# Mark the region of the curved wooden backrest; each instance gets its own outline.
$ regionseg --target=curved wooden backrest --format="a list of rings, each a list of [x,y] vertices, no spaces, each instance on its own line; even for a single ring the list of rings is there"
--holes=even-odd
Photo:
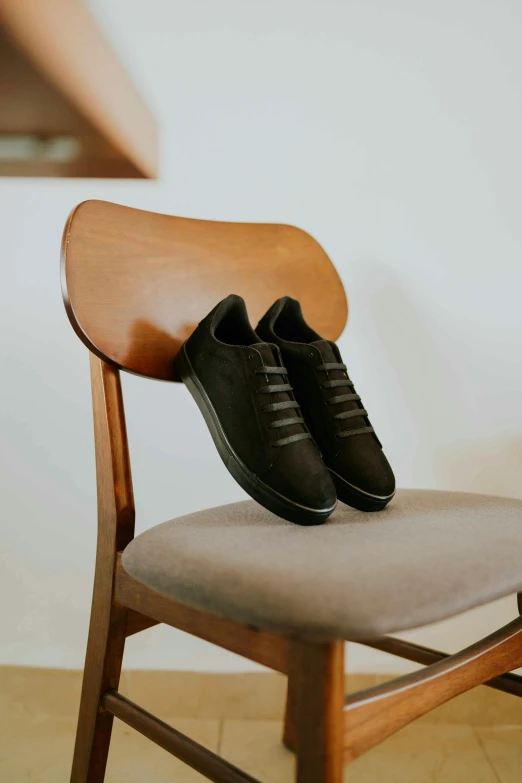
[[[347,316],[346,296],[337,272],[319,244],[305,232],[288,225],[228,223],[172,217],[99,201],[82,202],[71,214],[65,228],[62,246],[62,287],[65,304],[72,326],[89,349],[101,358],[131,372],[163,380],[173,380],[172,362],[181,344],[216,303],[232,292],[244,296],[253,327],[276,298],[289,295],[301,301],[305,318],[325,338],[336,340],[343,330]]]

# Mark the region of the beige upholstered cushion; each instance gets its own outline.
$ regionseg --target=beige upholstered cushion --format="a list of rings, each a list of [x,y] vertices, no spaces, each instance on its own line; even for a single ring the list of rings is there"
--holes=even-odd
[[[432,491],[402,490],[384,511],[377,513],[361,513],[340,503],[327,524],[315,527],[299,527],[273,515],[251,500],[198,512],[159,525],[137,537],[124,551],[123,566],[130,574],[151,587],[179,601],[228,618],[270,629],[350,639],[376,636],[430,623],[522,589],[522,501],[472,494]]]

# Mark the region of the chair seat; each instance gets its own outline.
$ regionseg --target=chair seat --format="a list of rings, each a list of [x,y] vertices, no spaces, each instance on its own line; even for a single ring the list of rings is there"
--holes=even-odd
[[[351,640],[369,638],[431,623],[522,589],[522,501],[474,494],[436,491],[402,490],[384,511],[372,514],[357,511],[340,503],[328,523],[318,527],[300,527],[275,516],[251,500],[197,512],[161,524],[134,538],[123,554],[123,568],[136,579],[182,603],[247,624],[279,631]]]

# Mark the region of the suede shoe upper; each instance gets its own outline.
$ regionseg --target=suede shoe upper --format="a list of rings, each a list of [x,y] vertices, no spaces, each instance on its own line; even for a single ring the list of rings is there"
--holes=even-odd
[[[328,467],[334,476],[339,498],[359,508],[375,511],[387,503],[395,491],[394,475],[352,382],[349,377],[336,344],[322,338],[304,322],[299,302],[285,296],[276,302],[261,320],[255,331],[261,338],[278,345],[304,417]]]
[[[200,323],[183,347],[192,370],[208,397],[230,446],[239,459],[258,480],[291,502],[312,510],[331,513],[336,503],[335,487],[303,418],[289,382],[280,352],[276,345],[262,342],[249,324],[244,300],[232,294],[217,305]]]

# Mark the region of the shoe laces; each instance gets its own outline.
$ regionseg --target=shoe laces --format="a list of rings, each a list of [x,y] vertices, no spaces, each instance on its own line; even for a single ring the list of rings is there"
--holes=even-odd
[[[293,425],[301,425],[305,431],[277,439],[271,445],[281,447],[299,441],[312,438],[300,411],[300,406],[293,396],[293,387],[287,382],[281,383],[268,383],[256,390],[258,394],[270,394],[270,401],[272,394],[286,393],[294,399],[272,402],[262,406],[261,411],[266,413],[287,410],[295,414],[282,418],[277,418],[267,425],[267,429],[278,429]],[[271,376],[278,375],[288,379],[288,373],[286,368],[282,366],[274,366],[262,365],[254,369],[254,374],[264,376],[267,382]]]
[[[325,399],[328,405],[340,405],[344,403],[353,401],[358,403],[361,399],[359,395],[354,392],[354,384],[350,379],[347,373],[347,368],[345,364],[338,362],[326,362],[315,367],[318,371],[327,373],[331,371],[340,371],[346,374],[346,378],[334,380],[329,379],[321,383],[322,390],[333,389],[348,388],[352,390],[350,393],[335,394]],[[333,420],[343,421],[359,417],[366,417],[368,414],[366,410],[360,406],[355,409],[346,411],[341,411],[331,416]],[[337,433],[337,437],[343,438],[375,432],[372,426],[366,426],[346,430],[344,429]]]

